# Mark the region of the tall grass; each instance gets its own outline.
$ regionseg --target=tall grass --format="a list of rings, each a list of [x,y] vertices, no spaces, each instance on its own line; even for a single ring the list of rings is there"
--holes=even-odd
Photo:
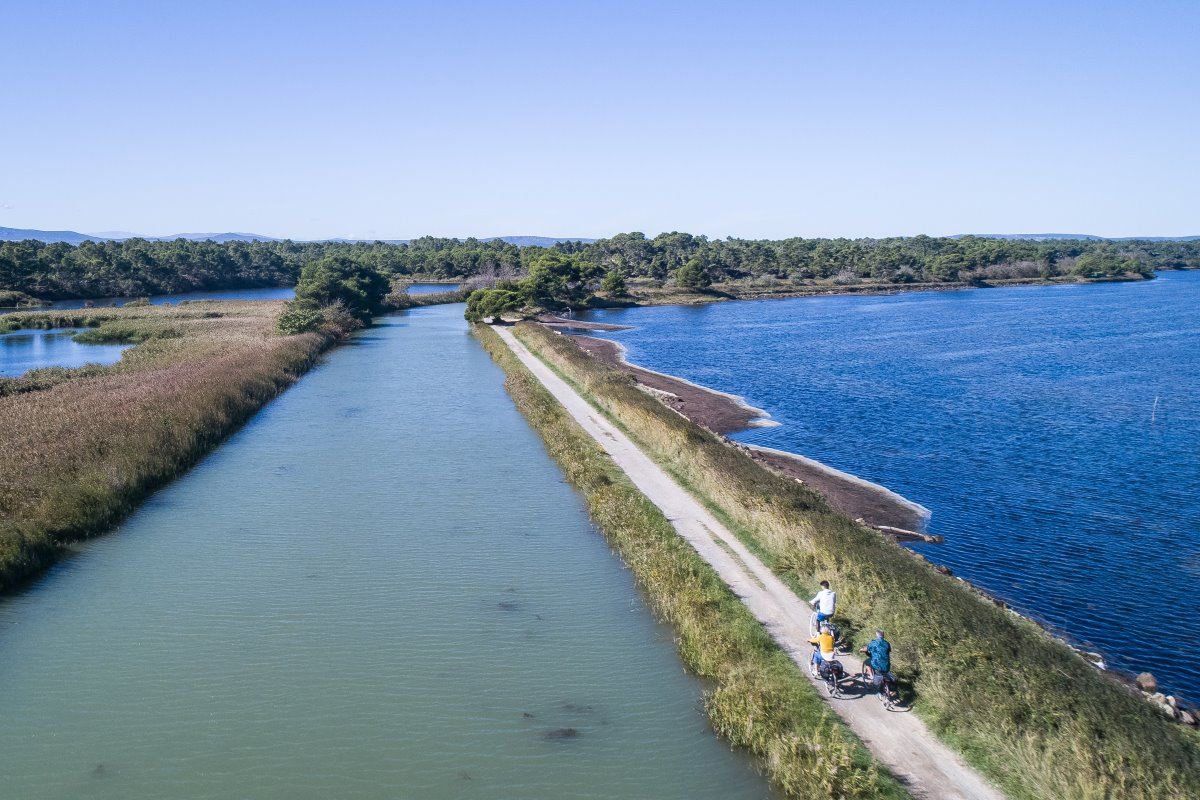
[[[283,338],[272,332],[280,304],[267,302],[224,303],[16,314],[4,318],[6,326],[35,327],[83,326],[95,341],[140,341],[115,366],[36,370],[18,379],[0,379],[0,591],[7,591],[52,563],[67,542],[99,533],[128,513],[141,498],[184,470],[309,368],[329,341],[316,333]]]
[[[590,358],[568,338],[525,323],[516,328],[521,340],[578,388],[653,457],[747,538],[779,574],[808,590],[826,578],[839,590],[839,607],[859,630],[885,629],[894,647],[894,662],[916,690],[919,713],[940,736],[1017,798],[1200,798],[1200,737],[1170,722],[1145,701],[1083,661],[1078,655],[1031,623],[1015,617],[878,535],[831,511],[816,494],[765,469],[711,433],[679,416],[636,388],[628,377]]]
[[[652,610],[676,627],[680,655],[690,670],[715,683],[704,704],[714,728],[732,742],[757,754],[770,778],[790,796],[800,798],[891,798],[907,796],[896,780],[880,772],[855,736],[829,712],[816,690],[706,562],[678,535],[659,509],[643,496],[592,439],[571,418],[489,327],[475,326],[476,335],[507,374],[507,389],[573,484],[583,492],[593,518],[634,573]]]

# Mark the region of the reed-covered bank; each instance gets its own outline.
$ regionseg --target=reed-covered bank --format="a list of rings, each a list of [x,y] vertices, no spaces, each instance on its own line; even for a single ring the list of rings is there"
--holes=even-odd
[[[574,486],[584,494],[591,515],[635,575],[653,611],[677,629],[679,651],[689,669],[714,683],[705,705],[714,728],[733,743],[755,752],[770,778],[790,796],[803,798],[908,796],[893,778],[880,773],[870,756],[849,730],[828,711],[816,690],[706,562],[679,536],[657,507],[647,500],[520,362],[490,328],[475,325],[476,336],[507,374],[506,388]]]
[[[833,581],[841,596],[840,608],[858,631],[884,628],[895,646],[894,662],[916,691],[918,711],[935,731],[1017,798],[1167,798],[1200,796],[1200,750],[1195,733],[1169,722],[1143,700],[1097,671],[1034,625],[1013,617],[883,538],[828,510],[819,495],[769,472],[709,432],[687,421],[634,387],[626,376],[587,357],[572,341],[538,326],[520,325],[517,331],[522,340],[621,426],[655,459],[731,524],[776,571],[803,590],[812,589],[819,578]]]
[[[223,302],[13,314],[2,318],[5,328],[85,327],[88,341],[137,342],[116,365],[34,370],[21,377],[0,380],[0,591],[8,590],[47,567],[63,552],[63,544],[102,532],[132,510],[140,499],[182,472],[307,370],[332,339],[316,333],[285,337],[273,332],[280,302]]]

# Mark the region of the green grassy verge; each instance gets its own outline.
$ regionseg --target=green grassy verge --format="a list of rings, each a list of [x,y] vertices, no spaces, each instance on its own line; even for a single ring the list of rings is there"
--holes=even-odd
[[[659,510],[636,489],[597,444],[571,418],[489,327],[475,326],[475,334],[507,375],[507,390],[573,484],[583,493],[593,518],[634,573],[652,610],[677,629],[679,650],[687,668],[715,683],[704,704],[714,728],[737,746],[748,748],[759,757],[768,775],[789,796],[801,798],[896,798],[908,796],[894,779],[878,770],[867,751],[834,715],[802,673],[709,566],[676,532]]]
[[[283,338],[273,332],[280,302],[224,302],[14,314],[0,318],[6,328],[84,327],[88,342],[137,342],[116,365],[34,370],[18,378],[0,379],[0,440],[4,445],[0,466],[0,592],[9,590],[48,566],[62,553],[62,544],[104,531],[134,508],[138,501],[186,469],[308,369],[331,340],[313,333]]]
[[[540,326],[524,324],[515,329],[521,340],[627,431],[640,446],[736,528],[782,577],[808,590],[828,578],[839,592],[839,607],[859,631],[885,630],[894,647],[895,663],[917,692],[919,711],[932,729],[1016,798],[1200,798],[1200,740],[1193,731],[1169,722],[1145,701],[1084,662],[1074,652],[1032,624],[1014,617],[875,533],[829,510],[821,498],[803,486],[771,473],[711,433],[674,413],[641,391],[624,375],[588,357],[573,342]]]

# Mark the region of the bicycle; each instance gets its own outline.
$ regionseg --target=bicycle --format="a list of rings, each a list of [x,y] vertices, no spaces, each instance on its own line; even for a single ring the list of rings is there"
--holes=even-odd
[[[870,667],[869,662],[864,661],[858,679],[865,689],[872,687],[876,688],[881,702],[886,710],[893,711],[900,702],[899,694],[894,675],[889,672],[877,673]]]
[[[815,677],[819,677],[824,683],[831,698],[837,698],[842,696],[841,681],[846,677],[843,665],[835,659],[824,659],[818,664],[812,664],[812,670]]]
[[[809,622],[809,638],[815,637],[818,634],[820,625],[817,618],[818,616],[818,612],[814,610],[810,615]]]

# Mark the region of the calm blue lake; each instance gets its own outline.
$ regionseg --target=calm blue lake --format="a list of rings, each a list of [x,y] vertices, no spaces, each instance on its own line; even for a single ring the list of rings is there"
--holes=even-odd
[[[827,297],[592,312],[588,319],[636,326],[631,330],[598,334],[624,343],[632,362],[745,397],[750,404],[767,410],[782,426],[749,430],[734,436],[741,441],[797,452],[889,487],[934,512],[927,529],[947,537],[943,545],[920,545],[915,548],[1085,646],[1101,651],[1112,668],[1155,673],[1164,687],[1195,697],[1200,675],[1200,421],[1200,273],[1166,273],[1149,282],[1053,287],[1027,287],[869,297]]]
[[[75,329],[50,329],[46,330],[20,330],[0,335],[0,377],[16,377],[32,369],[50,366],[79,367],[89,363],[111,364],[117,362],[129,345],[111,344],[83,344],[72,341]]]
[[[208,290],[184,293],[151,296],[149,300],[153,304],[177,303],[183,301],[218,300],[291,300],[294,296],[294,287],[272,287],[267,288],[220,290]],[[76,309],[83,308],[89,303],[98,307],[115,305],[120,306],[132,299],[128,297],[107,297],[104,298],[60,300],[50,304],[49,308],[60,309]],[[460,284],[416,283],[408,285],[408,292],[413,295],[452,291],[456,290]],[[0,313],[29,309],[10,309],[0,309]]]
[[[48,330],[21,330],[0,336],[0,377],[18,376],[31,369],[55,366],[66,367],[78,367],[88,363],[112,364],[119,360],[127,345],[96,345],[75,343],[71,338],[75,331],[64,329]],[[288,300],[294,297],[294,288],[263,288],[242,290],[216,290],[150,297],[151,304],[177,303],[184,301],[217,300]],[[81,309],[89,302],[98,307],[123,304],[132,298],[101,298],[56,301],[50,308],[59,309]],[[408,292],[413,295],[452,291],[458,289],[458,284],[415,283],[408,286]],[[1,314],[19,309],[0,309]]]
[[[177,303],[183,301],[222,300],[288,300],[294,298],[294,287],[273,287],[268,288],[221,290],[211,290],[153,296],[148,299],[153,304]],[[114,305],[120,306],[135,298],[125,297],[107,297],[109,298],[77,299],[55,301],[48,307],[56,309],[76,309],[83,308],[89,303],[97,307]]]
[[[459,288],[460,284],[420,283],[414,283],[407,286],[407,290],[409,294],[414,295],[437,293],[455,291]]]

